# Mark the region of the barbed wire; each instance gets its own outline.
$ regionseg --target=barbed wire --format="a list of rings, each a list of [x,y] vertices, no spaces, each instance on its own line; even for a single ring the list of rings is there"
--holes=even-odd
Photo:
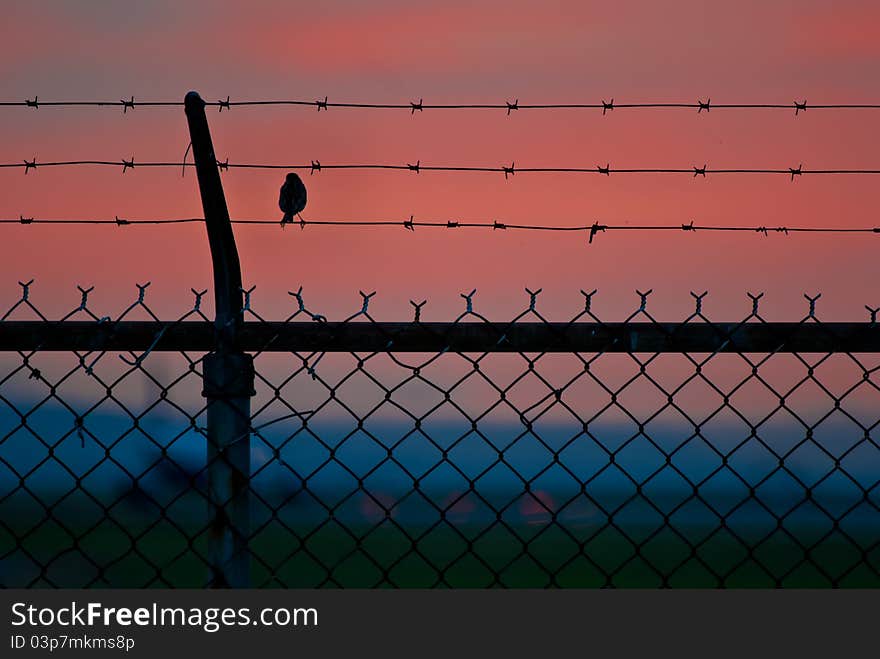
[[[314,100],[294,99],[270,99],[232,100],[228,95],[226,100],[206,101],[205,105],[217,107],[218,111],[229,110],[233,107],[291,106],[315,107],[319,111],[331,108],[397,110],[409,111],[410,115],[427,110],[502,110],[509,116],[513,111],[526,110],[544,110],[589,109],[602,110],[602,115],[617,109],[679,109],[696,110],[698,114],[716,109],[732,109],[736,110],[765,109],[793,110],[796,116],[808,110],[880,109],[880,104],[864,103],[831,103],[809,104],[806,99],[789,103],[712,103],[711,98],[704,101],[700,98],[694,102],[660,102],[656,101],[621,103],[616,103],[614,99],[591,103],[552,102],[526,103],[520,104],[518,99],[501,103],[425,103],[423,98],[403,103],[375,102],[341,102],[329,101],[328,97]],[[121,108],[125,113],[138,107],[183,107],[183,101],[136,101],[134,95],[127,100],[72,100],[40,101],[36,95],[33,100],[0,102],[2,107],[21,107],[37,109],[41,107],[110,107]]]
[[[880,169],[855,168],[823,169],[804,169],[801,162],[797,167],[775,168],[709,168],[706,163],[701,167],[693,165],[689,167],[659,167],[615,168],[608,163],[589,167],[561,166],[519,167],[513,162],[509,165],[490,166],[452,165],[423,165],[419,159],[414,163],[397,164],[383,163],[346,163],[326,164],[314,159],[307,164],[233,163],[226,159],[216,163],[221,171],[233,169],[290,170],[307,171],[311,174],[325,170],[385,170],[413,172],[417,174],[425,171],[477,173],[502,173],[506,179],[518,173],[585,173],[609,176],[613,174],[683,174],[705,178],[710,174],[778,174],[789,176],[792,180],[801,175],[869,175],[880,174]],[[180,168],[195,167],[193,163],[162,161],[135,162],[135,158],[115,160],[90,159],[38,162],[35,157],[30,160],[24,159],[20,162],[0,163],[0,169],[22,168],[26,174],[41,167],[96,166],[121,167],[123,173],[138,168]]]
[[[409,219],[345,220],[318,220],[301,218],[292,222],[263,219],[232,219],[232,223],[237,225],[264,226],[280,226],[295,225],[303,229],[307,226],[322,226],[346,229],[374,229],[392,227],[400,227],[414,232],[416,228],[441,229],[473,229],[554,232],[580,232],[589,234],[588,242],[592,243],[598,233],[611,231],[662,232],[737,232],[756,233],[768,236],[772,233],[787,235],[794,233],[880,234],[880,227],[816,227],[773,225],[697,225],[692,219],[689,223],[653,225],[609,224],[596,222],[578,225],[558,224],[524,224],[504,222],[499,220],[483,221],[443,220],[417,220],[411,215]],[[94,225],[159,225],[203,223],[205,219],[199,218],[126,219],[116,216],[112,219],[58,219],[26,217],[2,218],[0,224]]]

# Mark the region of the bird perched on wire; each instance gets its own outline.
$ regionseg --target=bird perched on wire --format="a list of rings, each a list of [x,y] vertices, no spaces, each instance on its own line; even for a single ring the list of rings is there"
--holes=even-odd
[[[284,215],[281,221],[282,226],[289,223],[292,223],[294,215],[298,215],[305,207],[307,202],[307,194],[306,189],[300,177],[296,173],[292,172],[287,174],[285,182],[280,189],[279,206]]]

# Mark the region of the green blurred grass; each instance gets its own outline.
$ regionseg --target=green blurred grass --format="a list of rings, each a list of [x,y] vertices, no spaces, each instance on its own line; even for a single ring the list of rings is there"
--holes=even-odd
[[[639,548],[638,556],[632,543],[611,527],[599,532],[581,551],[577,543],[555,526],[522,525],[508,529],[497,524],[481,535],[481,528],[457,525],[457,532],[445,524],[434,528],[406,528],[407,533],[419,539],[414,543],[389,521],[376,528],[328,523],[315,532],[315,525],[288,530],[275,521],[252,538],[252,581],[255,586],[282,587],[337,586],[363,588],[391,586],[477,588],[503,585],[522,588],[551,586],[587,588],[607,586],[638,588],[668,586],[686,588],[718,587],[719,581],[712,571],[725,575],[724,586],[737,588],[772,587],[777,583],[759,564],[758,560],[774,575],[784,575],[782,587],[807,588],[830,587],[834,578],[844,587],[880,587],[880,547],[864,554],[840,535],[825,540],[810,554],[817,566],[801,562],[803,551],[780,531],[756,548],[752,555],[732,536],[721,530],[695,552],[667,526]],[[203,587],[208,572],[202,557],[208,555],[204,531],[190,542],[167,518],[144,533],[144,521],[115,514],[116,523],[106,520],[74,544],[68,532],[54,521],[42,523],[17,543],[34,521],[5,519],[0,531],[0,583],[6,587],[41,586],[80,587],[87,584],[102,587]],[[598,521],[595,526],[571,530],[585,538],[602,527]],[[688,538],[705,537],[712,529],[687,529]],[[533,538],[526,553],[514,534]],[[647,537],[651,529],[626,529],[635,537]],[[797,529],[796,537],[821,537],[807,529]],[[670,575],[665,582],[658,572]],[[134,542],[128,533],[139,534]]]

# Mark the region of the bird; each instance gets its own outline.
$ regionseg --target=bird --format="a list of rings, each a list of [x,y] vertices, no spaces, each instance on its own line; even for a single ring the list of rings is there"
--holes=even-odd
[[[305,208],[307,201],[307,194],[306,189],[300,177],[295,172],[291,172],[286,175],[284,184],[280,187],[279,206],[284,215],[281,221],[282,225],[293,222],[293,215],[298,214]]]

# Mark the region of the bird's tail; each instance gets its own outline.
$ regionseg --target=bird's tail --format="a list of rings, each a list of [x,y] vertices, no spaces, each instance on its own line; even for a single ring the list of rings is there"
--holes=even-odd
[[[284,224],[292,223],[293,219],[293,217],[292,213],[284,213],[284,215],[281,222],[282,226]]]

